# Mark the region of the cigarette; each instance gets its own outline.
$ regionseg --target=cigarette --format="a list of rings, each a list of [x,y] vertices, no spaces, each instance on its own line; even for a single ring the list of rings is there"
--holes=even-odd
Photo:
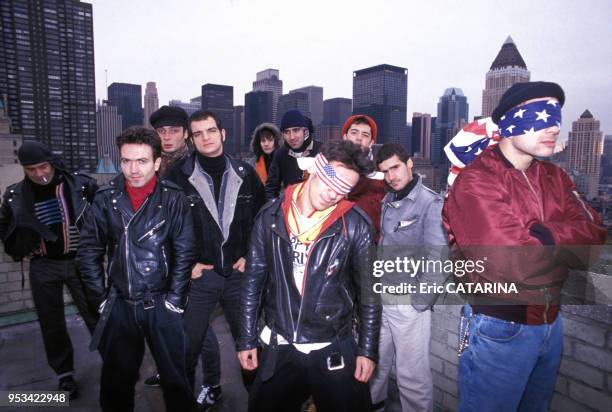
[[[48,181],[47,177],[45,176],[42,177],[42,178],[45,183],[49,182]]]

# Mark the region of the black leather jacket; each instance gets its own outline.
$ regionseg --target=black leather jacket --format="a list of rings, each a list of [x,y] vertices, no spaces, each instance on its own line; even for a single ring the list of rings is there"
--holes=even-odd
[[[198,253],[197,262],[207,264],[212,264],[217,273],[228,276],[232,273],[232,266],[240,257],[246,257],[248,244],[255,218],[264,201],[263,186],[253,167],[244,162],[226,155],[228,166],[224,176],[225,187],[223,191],[224,203],[222,214],[227,219],[231,218],[227,235],[225,239],[220,227],[211,213],[209,206],[215,203],[212,194],[204,200],[192,182],[191,176],[194,172],[196,156],[194,151],[186,158],[174,164],[166,175],[166,179],[173,182],[184,190],[193,214],[195,235]]]
[[[153,192],[136,213],[132,209],[131,202],[126,192],[124,175],[118,175],[105,186],[100,188],[91,207],[85,217],[85,224],[81,233],[77,256],[77,263],[87,291],[96,304],[102,303],[106,293],[103,260],[106,252],[108,281],[116,290],[119,297],[132,300],[139,300],[166,293],[166,300],[180,308],[185,307],[191,271],[196,259],[196,255],[191,212],[184,195],[179,187],[165,180],[158,181]]]
[[[4,244],[5,251],[16,261],[23,259],[39,248],[41,238],[47,241],[53,241],[57,240],[57,235],[35,217],[33,195],[28,177],[8,187],[5,193],[0,213],[0,237]],[[76,172],[71,173],[54,164],[55,172],[67,184],[73,211],[75,215],[75,225],[81,229],[84,214],[93,198],[97,188],[95,180],[89,176]]]
[[[359,208],[353,207],[337,218],[328,228],[323,231],[313,245],[306,263],[306,284],[303,297],[299,294],[294,282],[292,267],[292,249],[280,200],[275,199],[265,205],[257,218],[251,241],[242,288],[239,333],[237,343],[238,351],[256,347],[258,339],[258,318],[262,310],[266,325],[289,342],[298,343],[328,342],[351,334],[353,316],[357,311],[359,323],[358,355],[377,360],[381,312],[381,306],[371,299],[364,299],[361,288],[368,287],[362,282],[371,278],[371,273],[361,276],[370,265],[373,230],[367,218]]]

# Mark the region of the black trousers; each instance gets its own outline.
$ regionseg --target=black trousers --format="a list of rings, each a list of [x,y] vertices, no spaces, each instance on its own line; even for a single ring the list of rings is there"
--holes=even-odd
[[[233,337],[237,336],[237,317],[239,307],[241,272],[235,271],[229,276],[225,277],[211,270],[205,270],[202,277],[192,280],[188,304],[184,315],[189,351],[188,349],[187,372],[192,388],[195,383],[195,371],[205,337],[208,333],[210,317],[217,304],[220,304],[230,327]],[[209,374],[204,374],[206,379]]]
[[[29,273],[32,296],[39,320],[48,363],[58,376],[62,376],[73,372],[74,368],[73,359],[73,347],[67,329],[64,310],[63,287],[66,285],[78,310],[90,332],[94,330],[97,317],[94,308],[90,306],[85,294],[85,290],[77,271],[74,260],[55,260],[42,257],[31,259]]]
[[[315,404],[318,412],[355,412],[372,410],[370,394],[368,384],[358,382],[354,377],[356,362],[355,342],[352,337],[346,337],[322,349],[313,351],[308,354],[301,353],[292,345],[278,345],[277,350],[277,357],[273,375],[269,380],[262,382],[261,373],[270,357],[270,347],[266,346],[263,350],[257,375],[250,389],[249,398],[249,412],[256,412],[299,412],[302,404],[312,395]],[[327,359],[332,352],[338,352],[342,353],[345,365],[343,369],[333,370],[328,370]]]
[[[145,351],[145,339],[155,360],[161,380],[161,384],[167,411],[192,411],[195,407],[195,399],[187,378],[186,369],[186,339],[181,315],[166,309],[162,295],[155,297],[155,307],[146,310],[142,303],[133,305],[120,298],[115,300],[100,340],[99,350],[103,360],[100,394],[100,403],[103,410],[109,412],[134,411],[134,389],[139,376],[139,371]]]

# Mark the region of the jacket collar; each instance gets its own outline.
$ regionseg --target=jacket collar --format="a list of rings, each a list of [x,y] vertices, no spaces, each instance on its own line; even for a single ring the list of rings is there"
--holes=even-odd
[[[383,203],[387,203],[393,207],[397,207],[401,205],[403,201],[407,199],[413,202],[416,201],[420,194],[423,189],[423,179],[418,175],[415,185],[406,196],[402,199],[398,200],[394,200],[395,194],[394,192],[388,192],[383,199]]]
[[[343,199],[337,205],[335,209],[323,224],[318,236],[313,242],[315,242],[322,237],[327,237],[340,231],[340,226],[338,225],[332,228],[330,233],[324,233],[337,221],[342,219],[343,223],[342,227],[346,230],[344,222],[344,215],[353,207],[354,203],[350,201]],[[289,226],[288,221],[288,215],[291,205],[293,194],[299,184],[300,183],[288,186],[285,190],[284,197],[280,201],[280,209],[282,212],[283,218],[282,220],[285,227],[285,234],[288,235],[288,230]]]
[[[182,164],[180,168],[181,172],[188,177],[192,175],[195,167],[196,157],[196,151],[194,150],[184,159]],[[235,159],[231,156],[225,153],[223,153],[230,167],[242,178],[247,177],[248,173],[247,169],[241,164],[241,162]]]

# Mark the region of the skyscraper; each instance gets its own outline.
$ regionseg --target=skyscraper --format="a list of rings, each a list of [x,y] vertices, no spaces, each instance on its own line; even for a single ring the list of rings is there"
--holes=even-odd
[[[498,104],[503,93],[515,83],[530,81],[530,73],[527,69],[526,65],[514,42],[509,35],[492,64],[486,75],[486,81],[482,99],[482,117],[489,117]]]
[[[125,83],[112,83],[108,88],[108,101],[109,105],[117,107],[117,111],[122,117],[122,129],[125,129],[130,126],[139,125],[143,125],[142,92],[141,85]]]
[[[601,164],[601,177],[600,182],[603,184],[612,184],[612,135],[606,135],[604,138],[604,142],[602,159]]]
[[[226,138],[224,146],[230,154],[234,154],[236,136],[234,136],[234,116],[233,93],[233,86],[213,84],[208,83],[202,86],[201,105],[203,110],[213,111],[219,118],[223,127],[226,131]]]
[[[386,64],[355,71],[353,75],[353,114],[365,114],[371,116],[376,122],[378,127],[377,142],[381,144],[392,142],[405,145],[409,137],[406,130],[407,110],[407,69]]]
[[[323,88],[318,86],[307,86],[293,90],[289,93],[299,92],[306,93],[308,96],[309,111],[311,114],[311,119],[315,127],[321,124],[323,120]]]
[[[273,99],[272,108],[272,122],[276,123],[280,121],[280,119],[277,113],[278,108],[278,104],[280,97],[283,93],[283,83],[279,77],[279,70],[275,69],[267,69],[256,73],[256,81],[253,82],[253,91],[268,91],[272,92]]]
[[[323,101],[323,124],[328,125],[337,125],[342,126],[345,120],[351,115],[352,109],[352,100],[347,98],[331,98]]]
[[[169,101],[169,106],[179,107],[186,111],[189,116],[196,111],[201,109],[201,96],[198,96],[191,99],[190,98],[190,102],[183,102],[180,100],[174,99]]]
[[[272,122],[273,108],[273,93],[269,91],[253,91],[245,94],[245,103],[244,114],[245,122],[244,145],[247,146],[250,144],[250,140],[254,130],[258,125],[264,122]]]
[[[588,200],[597,196],[600,177],[601,158],[603,150],[602,132],[600,129],[600,122],[592,117],[593,116],[588,109],[578,119],[572,123],[572,129],[569,133],[567,148],[568,152],[568,167],[570,172],[574,177],[575,182],[578,192],[585,196]]]
[[[283,115],[288,111],[292,109],[297,109],[304,115],[311,118],[311,114],[309,110],[308,94],[301,92],[295,92],[280,96],[278,104],[277,117],[277,124],[280,128],[280,123]]]
[[[22,135],[24,140],[40,141],[48,145],[55,154],[61,155],[69,168],[91,171],[95,169],[97,161],[95,114],[95,90],[92,5],[75,0],[2,0],[0,8],[1,29],[0,34],[0,96],[6,94],[9,112],[14,133]]]
[[[244,142],[249,140],[245,135],[245,106],[239,105],[234,107],[233,118],[233,128],[235,136],[234,154],[245,150],[245,146]]]
[[[149,120],[149,118],[153,112],[155,112],[159,107],[159,103],[157,90],[155,82],[147,82],[145,90],[144,101],[144,112],[143,125],[146,127],[151,127]]]
[[[317,140],[324,142],[340,139],[342,126],[345,120],[351,115],[352,107],[352,100],[347,98],[331,98],[323,101],[323,121],[321,125],[319,125],[316,132]]]
[[[117,107],[109,105],[107,101],[103,101],[102,105],[98,105],[96,116],[98,152],[98,156],[101,161],[109,159],[117,169],[120,167],[120,157],[119,150],[116,144],[116,137],[120,135],[122,131],[122,117],[118,112]]]
[[[17,150],[22,144],[23,140],[21,135],[13,134],[11,128],[11,120],[8,116],[8,112],[6,104],[6,95],[0,97],[0,165],[18,164]]]
[[[430,113],[424,113],[414,112],[412,119],[411,148],[413,156],[422,158],[427,160],[431,160],[432,128],[432,119]]]
[[[469,114],[469,106],[466,98],[460,88],[452,87],[446,89],[440,98],[437,107],[437,116],[436,127],[432,142],[432,164],[440,170],[436,175],[436,180],[433,185],[437,189],[441,189],[444,185],[450,167],[450,163],[444,152],[444,147],[459,131],[468,122]]]

